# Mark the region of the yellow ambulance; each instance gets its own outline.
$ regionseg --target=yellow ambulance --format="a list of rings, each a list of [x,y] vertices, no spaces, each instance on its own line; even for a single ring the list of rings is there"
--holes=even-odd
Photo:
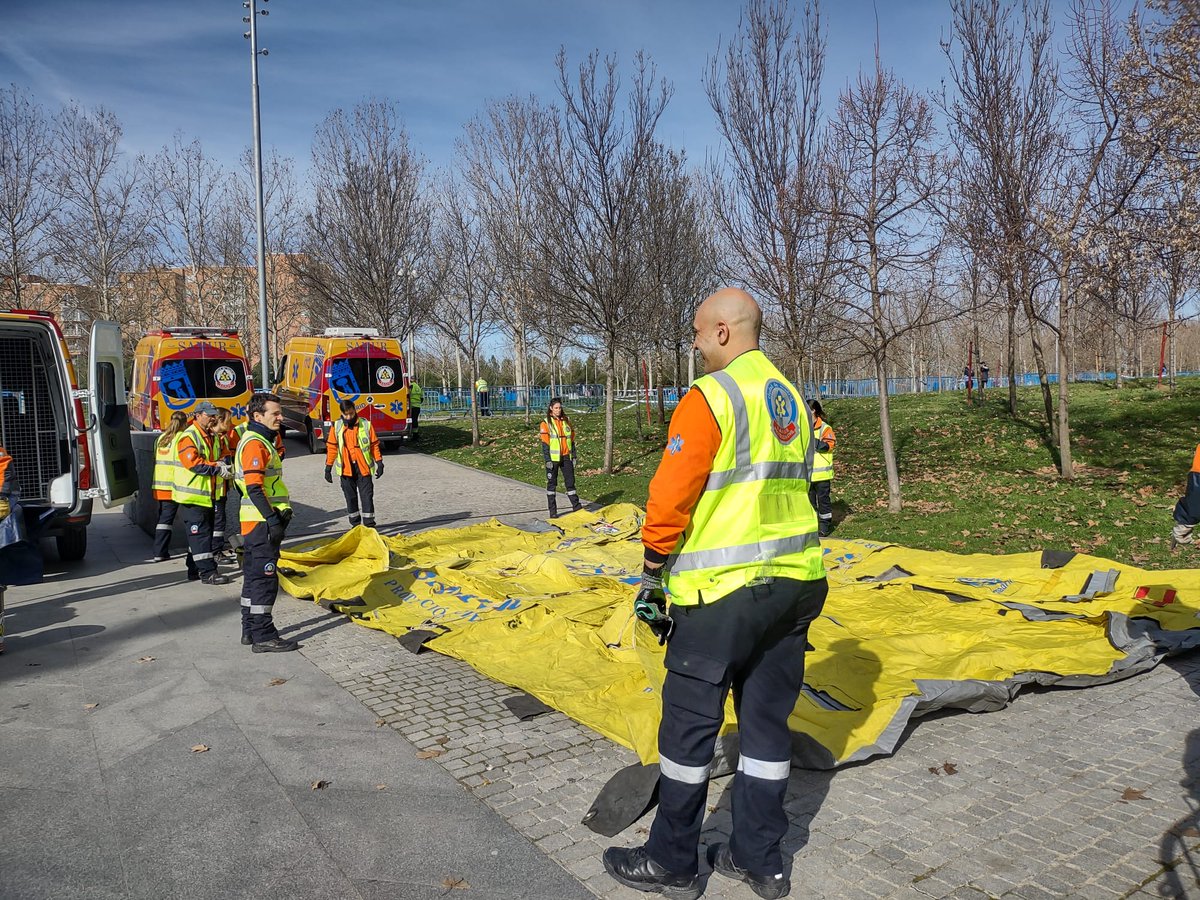
[[[396,338],[381,337],[376,329],[328,328],[319,336],[295,337],[288,341],[278,370],[280,380],[274,387],[281,399],[285,427],[295,431],[306,440],[311,453],[323,452],[328,431],[339,416],[339,402],[344,399],[354,400],[361,417],[371,422],[381,443],[396,444],[409,436],[411,424],[408,396],[408,382],[401,345]]]
[[[153,431],[162,429],[175,411],[189,413],[195,405],[205,400],[232,411],[236,425],[245,421],[252,388],[248,361],[237,330],[206,327],[171,327],[147,333],[137,344],[132,375],[133,384],[129,399],[131,422],[135,429]]]

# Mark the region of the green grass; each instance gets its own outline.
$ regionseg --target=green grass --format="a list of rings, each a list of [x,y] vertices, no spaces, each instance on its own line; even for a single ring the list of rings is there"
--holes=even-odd
[[[1195,566],[1200,551],[1170,552],[1171,509],[1182,491],[1200,433],[1200,379],[1187,379],[1172,396],[1148,383],[1116,389],[1110,385],[1078,384],[1071,387],[1072,436],[1077,472],[1072,482],[1057,477],[1056,454],[1049,446],[1037,388],[1018,390],[1019,416],[1007,415],[1007,391],[989,389],[983,401],[968,407],[963,393],[893,397],[892,419],[905,508],[898,514],[889,514],[876,401],[869,399],[829,400],[824,407],[837,436],[836,476],[833,487],[836,535],[963,553],[1007,553],[1046,549],[1071,549],[1151,568]],[[581,460],[578,489],[583,498],[600,503],[624,501],[642,505],[666,440],[666,429],[656,426],[639,441],[632,409],[618,415],[614,475],[603,475],[603,414],[574,415]],[[421,423],[423,451],[539,486],[545,482],[536,431],[539,416],[527,427],[522,418],[481,419],[483,446],[471,448],[469,421]]]

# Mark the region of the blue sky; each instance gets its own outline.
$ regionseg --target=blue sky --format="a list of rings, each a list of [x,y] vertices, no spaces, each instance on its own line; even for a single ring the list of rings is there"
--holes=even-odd
[[[719,143],[701,80],[707,58],[735,31],[743,4],[734,0],[406,0],[270,0],[268,17],[260,19],[260,43],[271,51],[260,65],[263,140],[307,169],[312,128],[331,110],[372,96],[397,100],[414,144],[435,166],[448,164],[463,124],[493,98],[514,94],[556,98],[554,57],[561,44],[575,64],[589,51],[616,52],[625,65],[639,48],[645,50],[676,89],[660,127],[660,137],[698,162]],[[128,151],[154,153],[179,129],[227,165],[251,142],[249,56],[239,0],[0,0],[0,84],[23,83],[48,107],[69,99],[113,109],[125,125]],[[938,43],[950,23],[947,0],[841,0],[822,9],[830,32],[825,88],[830,101],[860,67],[872,65],[876,4],[884,63],[916,88],[935,89],[946,68]]]

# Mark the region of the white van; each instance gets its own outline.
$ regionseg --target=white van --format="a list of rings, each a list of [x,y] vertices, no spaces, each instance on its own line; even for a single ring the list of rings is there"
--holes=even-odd
[[[107,508],[123,503],[137,491],[138,481],[130,433],[120,331],[115,322],[96,322],[91,332],[88,389],[79,390],[73,364],[58,322],[46,311],[0,309],[0,444],[12,458],[10,465],[28,522],[43,521],[39,534],[55,537],[61,559],[80,560],[85,554],[93,500],[100,499]]]

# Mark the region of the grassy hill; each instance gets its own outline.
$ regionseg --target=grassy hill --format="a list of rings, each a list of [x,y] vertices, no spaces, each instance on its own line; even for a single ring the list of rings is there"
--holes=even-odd
[[[1149,383],[1115,387],[1090,383],[1071,385],[1072,425],[1077,474],[1073,482],[1060,481],[1040,413],[1040,395],[1035,387],[1018,390],[1020,415],[1008,417],[1005,391],[990,388],[982,401],[968,407],[963,392],[893,397],[894,433],[905,508],[899,515],[888,514],[876,400],[866,399],[830,400],[823,405],[837,436],[836,476],[833,488],[836,536],[862,538],[961,553],[1008,553],[1049,548],[1074,550],[1153,568],[1191,567],[1200,562],[1200,548],[1170,552],[1171,509],[1182,490],[1200,434],[1200,380],[1184,380],[1173,397]],[[656,426],[639,440],[632,408],[618,415],[615,476],[602,475],[603,414],[574,414],[582,465],[577,487],[582,498],[601,503],[626,501],[642,505],[666,440],[666,429]],[[528,427],[520,417],[482,419],[484,446],[471,448],[469,421],[423,422],[421,450],[537,485],[545,484],[535,416]]]

